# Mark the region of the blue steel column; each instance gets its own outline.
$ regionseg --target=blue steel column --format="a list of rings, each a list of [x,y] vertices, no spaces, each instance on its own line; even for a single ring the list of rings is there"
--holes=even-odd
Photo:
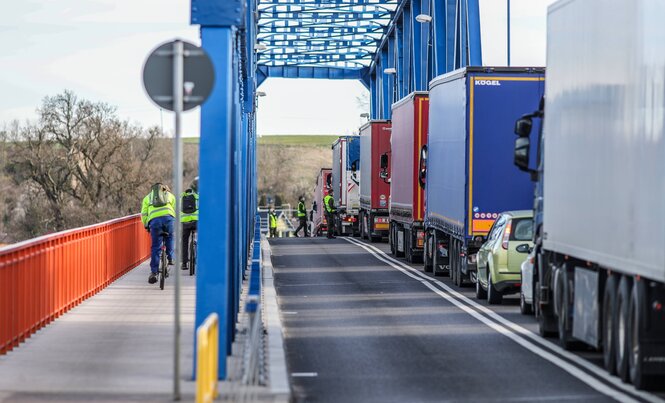
[[[469,64],[473,66],[482,66],[481,36],[479,10],[479,4],[478,0],[467,0],[468,14],[468,37],[469,59],[470,59]],[[510,64],[510,60],[508,60],[508,65]]]
[[[399,99],[396,99],[396,74],[392,74],[386,77],[389,81],[388,85],[389,91],[387,95],[389,100],[388,107],[388,116],[391,116],[392,111],[391,108],[392,104],[396,102]],[[388,55],[388,66],[395,68],[398,68],[396,61],[396,53],[395,38],[392,34],[388,39],[388,47],[387,51]]]
[[[395,24],[394,36],[395,40],[395,67],[397,72],[395,76],[397,99],[401,99],[403,95],[404,83],[404,74],[406,70],[404,67],[403,47],[404,41],[403,22],[402,24],[403,19],[399,19]]]
[[[380,119],[391,119],[391,109],[392,99],[390,82],[392,77],[388,74],[384,74],[383,70],[390,66],[389,61],[389,51],[387,47],[382,50],[381,57],[381,62],[378,69],[376,73],[377,75],[381,74],[381,79],[382,83],[381,90],[381,100],[382,106]]]
[[[378,98],[377,87],[376,72],[370,74],[370,116],[372,120],[378,119],[377,96]]]
[[[427,39],[424,34],[426,28],[428,28],[429,23],[421,23],[415,22],[412,39],[414,55],[413,59],[414,83],[414,90],[419,91],[426,90],[427,88],[426,77],[427,61]],[[421,0],[415,0],[413,4],[413,11],[414,17],[420,14],[427,14],[422,10]],[[422,45],[424,41],[425,46]]]
[[[202,44],[212,59],[215,70],[215,85],[209,100],[201,107],[200,171],[200,187],[201,191],[199,231],[199,266],[196,278],[196,309],[195,322],[197,328],[212,313],[218,313],[220,326],[219,339],[220,346],[226,346],[229,342],[234,327],[229,327],[230,311],[228,302],[233,250],[231,240],[232,205],[231,192],[231,165],[233,153],[231,147],[232,126],[233,84],[232,71],[228,67],[232,62],[235,28],[231,27],[213,27],[201,26]],[[227,373],[226,362],[226,348],[219,348],[219,378],[224,379]]]
[[[416,59],[413,56],[413,32],[416,27],[413,22],[416,15],[415,10],[412,14],[412,9],[407,6],[403,12],[402,51],[403,55],[402,68],[402,73],[404,78],[401,98],[409,94],[413,89],[413,82],[414,70],[412,61]],[[420,1],[421,0],[416,0],[414,4]]]

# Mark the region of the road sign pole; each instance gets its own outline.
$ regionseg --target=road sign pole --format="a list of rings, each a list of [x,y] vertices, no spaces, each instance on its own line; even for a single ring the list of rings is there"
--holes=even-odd
[[[183,156],[181,140],[181,117],[183,109],[184,69],[184,47],[182,41],[177,40],[173,42],[173,105],[175,116],[174,165],[173,163],[174,175],[174,190],[176,199],[175,242],[175,266],[173,269],[175,280],[175,304],[174,321],[175,325],[174,344],[174,383],[173,396],[174,400],[180,400],[180,295],[182,248],[181,199],[182,187],[183,163]]]

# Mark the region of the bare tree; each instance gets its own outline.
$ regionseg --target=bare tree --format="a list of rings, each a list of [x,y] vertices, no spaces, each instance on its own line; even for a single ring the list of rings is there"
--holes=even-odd
[[[61,94],[45,98],[40,108],[38,121],[21,126],[16,124],[11,131],[12,142],[8,165],[5,170],[22,189],[25,196],[23,212],[36,206],[41,197],[51,214],[53,229],[57,230],[90,223],[138,211],[140,200],[151,182],[164,181],[170,177],[170,143],[160,140],[161,133],[158,128],[144,130],[118,118],[114,107],[104,103],[80,99],[72,92],[66,91]],[[44,225],[44,231],[52,224],[41,221],[32,225]],[[33,185],[27,187],[26,181]]]

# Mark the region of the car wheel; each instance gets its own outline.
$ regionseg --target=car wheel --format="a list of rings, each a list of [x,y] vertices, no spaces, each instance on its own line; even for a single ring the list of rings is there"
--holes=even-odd
[[[487,292],[487,298],[488,304],[493,305],[497,305],[502,303],[503,297],[502,293],[496,289],[493,283],[492,278],[491,271],[488,266],[488,278],[487,283],[488,281]]]
[[[480,300],[486,299],[487,297],[487,293],[485,289],[483,289],[481,284],[480,283],[480,279],[478,278],[476,278],[476,298]]]

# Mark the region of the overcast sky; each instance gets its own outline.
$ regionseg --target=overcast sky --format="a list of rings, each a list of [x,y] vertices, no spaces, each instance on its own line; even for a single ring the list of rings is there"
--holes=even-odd
[[[0,42],[3,50],[0,54],[0,122],[35,118],[35,110],[43,97],[69,89],[90,100],[104,101],[116,106],[120,116],[144,125],[160,125],[160,112],[145,96],[141,82],[141,69],[144,58],[153,47],[176,36],[200,44],[197,28],[189,25],[189,0],[28,0],[13,1],[2,0],[0,4]],[[259,99],[258,134],[347,134],[357,130],[362,112],[356,100],[366,91],[360,82],[350,81],[268,79],[259,89],[268,95]],[[545,65],[545,34],[546,8],[555,0],[511,0],[512,65]],[[480,0],[484,65],[506,65],[506,0]],[[199,111],[195,110],[186,114],[184,121],[184,136],[196,136],[199,132]],[[172,128],[172,115],[164,112],[165,131]]]

